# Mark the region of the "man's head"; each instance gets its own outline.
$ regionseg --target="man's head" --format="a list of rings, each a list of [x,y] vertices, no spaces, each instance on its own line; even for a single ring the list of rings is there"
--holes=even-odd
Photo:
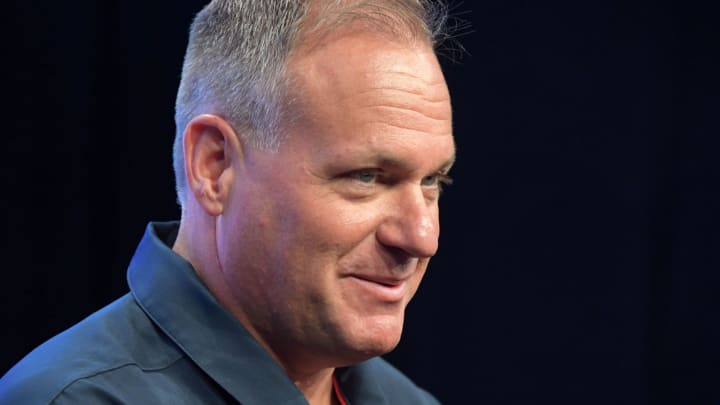
[[[409,1],[356,1],[318,2],[302,5],[294,1],[261,2],[269,13],[292,12],[294,20],[282,18],[284,27],[265,22],[264,29],[288,30],[275,45],[285,48],[266,50],[283,63],[251,74],[244,65],[217,59],[221,85],[202,84],[213,79],[184,75],[178,100],[202,100],[191,108],[178,108],[179,124],[184,126],[176,151],[182,166],[177,168],[186,188],[182,225],[175,249],[189,259],[212,293],[293,376],[352,363],[393,350],[401,335],[405,307],[415,292],[436,249],[439,235],[438,202],[441,187],[455,156],[448,91],[432,47],[432,35],[422,19],[424,12],[420,2]],[[240,16],[207,17],[220,11],[262,8],[238,2],[213,3],[215,11],[201,13],[192,30],[195,37],[220,28],[203,26],[229,23]],[[217,50],[203,51],[216,57],[242,52],[244,45],[226,43]],[[238,85],[236,75],[249,75],[256,81]],[[273,87],[257,79],[264,74],[275,79]],[[234,29],[263,38],[251,28]],[[264,58],[262,49],[252,54],[254,58]]]
[[[276,148],[284,136],[280,128],[284,119],[291,119],[288,103],[293,102],[294,96],[290,91],[289,58],[301,45],[310,46],[324,36],[353,23],[365,23],[368,30],[373,30],[389,39],[426,42],[434,47],[444,34],[446,10],[442,1],[409,0],[217,0],[209,3],[196,17],[192,25],[176,102],[176,134],[174,146],[174,165],[178,201],[184,206],[186,185],[182,139],[187,125],[195,116],[206,113],[216,114],[231,123],[244,141],[257,148],[271,150]]]

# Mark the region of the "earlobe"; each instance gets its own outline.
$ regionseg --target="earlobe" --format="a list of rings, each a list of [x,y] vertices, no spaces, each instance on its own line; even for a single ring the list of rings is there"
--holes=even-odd
[[[231,188],[233,173],[232,160],[238,156],[235,150],[238,146],[236,134],[232,127],[222,118],[214,115],[201,115],[194,118],[186,127],[184,137],[184,146],[185,166],[188,190],[195,198],[197,202],[209,215],[214,216],[222,214]]]

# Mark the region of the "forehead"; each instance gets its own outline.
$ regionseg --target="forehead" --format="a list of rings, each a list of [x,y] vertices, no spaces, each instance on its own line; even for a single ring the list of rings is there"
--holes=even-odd
[[[389,133],[383,129],[410,133],[416,132],[420,135],[452,136],[450,98],[444,78],[432,48],[424,43],[407,44],[393,43],[382,37],[364,34],[349,33],[312,47],[310,51],[294,55],[289,66],[295,94],[292,108],[303,123],[315,127],[322,127],[340,137],[364,131],[370,138]]]
[[[299,48],[292,56],[289,63],[290,75],[294,84],[304,91],[337,91],[339,96],[347,96],[365,87],[396,86],[437,98],[449,98],[445,81],[431,46],[421,41],[406,42],[392,42],[383,36],[353,31],[348,31],[333,37],[324,37],[322,43]]]

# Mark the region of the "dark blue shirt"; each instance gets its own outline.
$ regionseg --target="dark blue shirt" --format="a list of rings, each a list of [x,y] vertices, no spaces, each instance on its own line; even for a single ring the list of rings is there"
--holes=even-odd
[[[201,282],[188,262],[171,250],[178,228],[177,223],[150,223],[130,264],[127,277],[131,292],[35,349],[0,379],[0,404],[173,404],[308,404],[303,395],[280,367],[236,319],[217,302]],[[350,405],[373,404],[438,404],[435,399],[382,359],[375,358],[353,366],[335,370],[341,389]]]

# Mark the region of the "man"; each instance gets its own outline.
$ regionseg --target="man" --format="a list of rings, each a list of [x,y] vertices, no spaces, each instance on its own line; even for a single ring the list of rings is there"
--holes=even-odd
[[[176,106],[175,172],[182,217],[180,223],[151,223],[130,265],[127,278],[132,292],[36,349],[4,376],[0,384],[1,402],[17,404],[66,403],[421,404],[438,402],[377,356],[392,350],[400,339],[405,308],[418,287],[438,242],[438,199],[454,157],[449,94],[433,50],[434,12],[418,0],[377,1],[217,0],[204,7],[193,23]]]

